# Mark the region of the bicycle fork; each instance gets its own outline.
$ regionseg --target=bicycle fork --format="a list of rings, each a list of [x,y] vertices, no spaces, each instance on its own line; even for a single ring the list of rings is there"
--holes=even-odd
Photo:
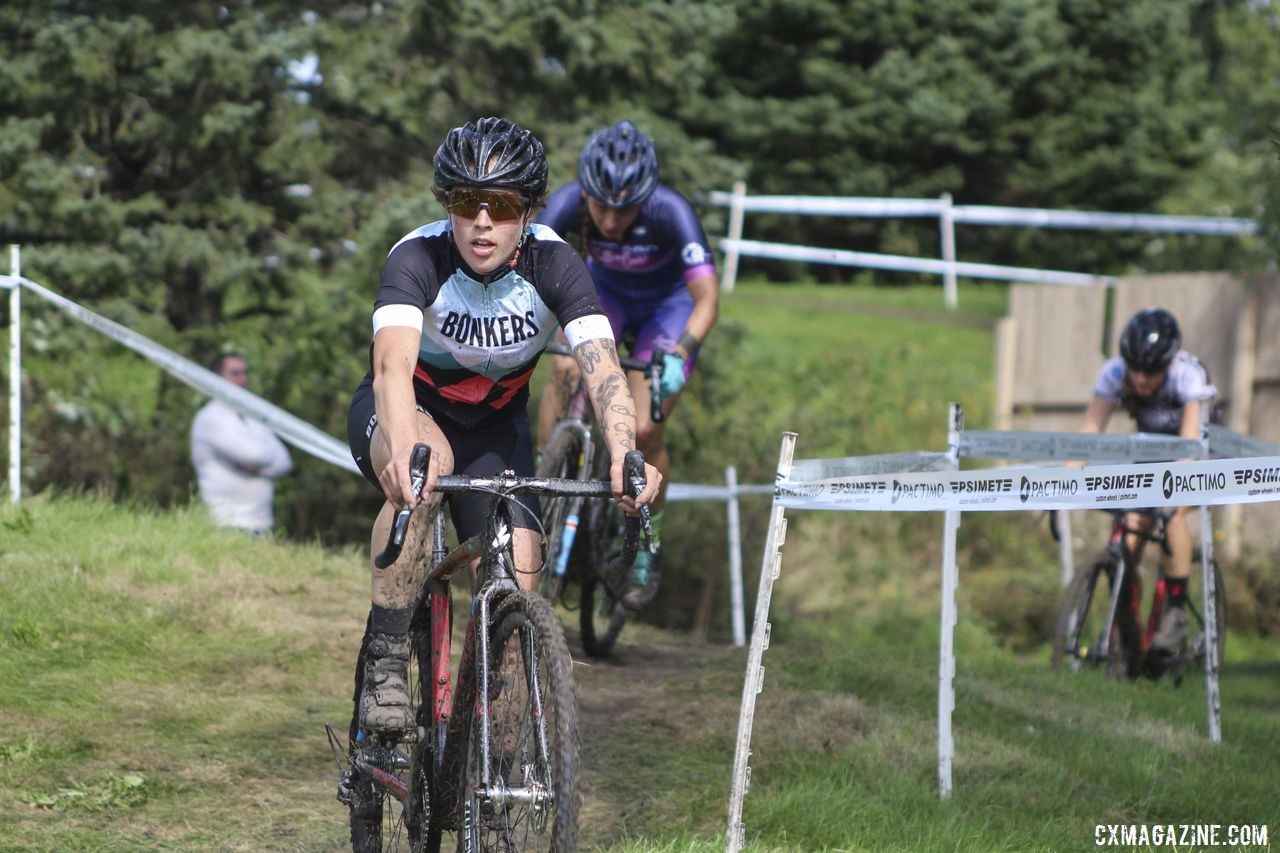
[[[478,637],[478,664],[477,717],[481,724],[478,743],[481,761],[480,788],[474,792],[483,808],[499,812],[511,805],[529,805],[535,811],[535,824],[543,825],[550,810],[550,781],[530,777],[525,766],[524,786],[510,787],[502,778],[494,778],[492,758],[493,747],[490,725],[493,700],[501,696],[502,685],[491,691],[492,677],[489,631],[481,630]],[[532,726],[535,757],[532,766],[549,763],[550,751],[546,729],[536,639],[531,625],[520,628],[521,662],[530,695],[530,722]],[[511,591],[510,587],[496,586],[478,598],[478,625],[489,626],[493,594]],[[465,814],[464,821],[474,820],[475,815]]]
[[[1109,660],[1111,634],[1115,621],[1125,577],[1127,560],[1122,558],[1116,561],[1115,576],[1113,580],[1108,610],[1107,618],[1103,627],[1103,634],[1099,641],[1099,649],[1098,660]]]

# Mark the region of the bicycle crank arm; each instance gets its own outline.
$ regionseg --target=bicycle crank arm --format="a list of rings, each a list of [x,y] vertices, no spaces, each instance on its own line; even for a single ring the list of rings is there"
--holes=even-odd
[[[402,805],[408,801],[408,789],[407,784],[391,774],[362,760],[358,759],[352,762],[359,772],[364,774],[398,800]]]

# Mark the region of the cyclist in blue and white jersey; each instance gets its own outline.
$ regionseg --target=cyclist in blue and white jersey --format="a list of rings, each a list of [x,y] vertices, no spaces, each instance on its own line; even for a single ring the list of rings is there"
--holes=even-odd
[[[420,532],[438,509],[441,496],[431,494],[438,476],[447,474],[494,475],[508,469],[526,477],[535,474],[527,408],[528,380],[557,327],[563,328],[580,369],[589,376],[588,388],[611,455],[613,493],[630,512],[654,499],[662,479],[656,469],[646,464],[647,486],[635,500],[623,497],[622,458],[635,445],[636,409],[618,360],[611,330],[582,258],[547,227],[531,224],[533,212],[546,197],[547,166],[543,147],[530,131],[499,118],[487,118],[452,129],[434,156],[434,191],[448,218],[422,226],[401,239],[389,253],[374,302],[371,369],[355,393],[348,417],[348,440],[358,467],[387,498],[372,529],[373,552],[386,543],[393,518],[400,506],[424,503],[399,559],[387,569],[373,569],[367,658],[360,703],[360,724],[371,730],[397,731],[411,725],[407,690],[408,628],[423,567]],[[520,585],[534,589],[540,562],[537,501],[525,499],[527,510],[514,518],[513,552]],[[460,541],[482,532],[488,505],[485,496],[459,495],[450,499],[451,516]],[[431,447],[430,466],[421,498],[412,495],[410,453],[418,441]]]
[[[1102,433],[1117,406],[1129,413],[1140,431],[1200,439],[1202,406],[1213,406],[1217,393],[1206,369],[1196,357],[1181,348],[1181,335],[1177,321],[1169,311],[1159,308],[1147,308],[1134,315],[1126,324],[1120,336],[1119,355],[1108,360],[1099,371],[1081,432]],[[1193,545],[1186,520],[1187,507],[1178,507],[1165,527],[1172,555],[1162,557],[1169,599],[1149,650],[1156,655],[1175,656],[1185,639],[1188,618],[1185,608]],[[1139,515],[1129,515],[1129,526],[1148,530],[1152,519]],[[1145,540],[1131,536],[1129,546],[1137,560]]]
[[[660,385],[665,420],[654,424],[647,406],[641,405],[637,411],[638,447],[666,477],[671,465],[663,428],[695,364],[699,349],[718,317],[718,288],[712,252],[696,212],[680,193],[658,180],[658,161],[653,142],[626,119],[593,134],[579,157],[578,179],[555,191],[538,220],[561,234],[579,233],[587,263],[617,342],[631,342],[630,356],[645,361],[658,349],[665,353]],[[556,420],[564,414],[579,374],[571,358],[553,357],[553,373],[542,399],[539,414],[540,434],[544,442]],[[638,610],[654,599],[660,578],[660,554],[640,553],[633,567],[630,588],[622,600],[625,606]],[[652,528],[655,545],[659,545],[666,485],[653,504]],[[649,399],[649,379],[636,373],[630,374],[632,397],[641,401]]]

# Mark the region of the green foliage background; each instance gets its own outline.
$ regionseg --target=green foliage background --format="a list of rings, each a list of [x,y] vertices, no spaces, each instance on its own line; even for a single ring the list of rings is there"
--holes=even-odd
[[[250,357],[256,392],[341,437],[347,400],[365,369],[371,296],[385,252],[400,235],[441,213],[429,195],[431,154],[450,126],[497,113],[534,128],[549,148],[554,183],[571,179],[581,142],[596,127],[628,115],[657,140],[665,179],[691,196],[745,179],[753,192],[931,197],[948,191],[957,202],[1247,216],[1280,221],[1267,207],[1276,169],[1267,134],[1280,114],[1280,42],[1274,10],[1241,0],[843,0],[641,0],[468,0],[294,3],[248,0],[209,4],[15,0],[0,10],[0,241],[23,244],[24,274],[199,361],[231,347]],[[199,397],[77,324],[35,307],[28,312],[26,482],[34,490],[92,487],[164,505],[190,499],[186,429]],[[1270,243],[985,229],[961,234],[964,258],[1107,273],[1204,267],[1256,269],[1270,263]],[[797,379],[748,346],[740,347],[753,372],[746,386],[716,381],[715,358],[738,358],[733,328],[725,326],[708,349],[703,382],[675,426],[683,479],[718,474],[727,440],[751,454],[776,425],[748,402],[770,383]],[[293,536],[358,542],[377,498],[357,479],[300,456],[296,473],[279,487],[279,519]],[[759,217],[749,222],[749,237],[908,254],[937,254],[933,222]],[[893,389],[917,370],[908,346],[880,377],[851,377],[834,358],[816,386]],[[796,266],[760,263],[752,268],[780,281],[798,278]],[[803,272],[834,283],[855,276],[849,269],[811,268]],[[709,234],[723,233],[723,210],[703,208]],[[799,418],[822,417],[817,404]]]

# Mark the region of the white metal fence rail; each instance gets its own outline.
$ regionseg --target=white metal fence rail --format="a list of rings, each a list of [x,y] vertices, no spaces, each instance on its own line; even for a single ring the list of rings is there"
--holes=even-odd
[[[912,199],[760,195],[748,197],[744,183],[738,182],[731,193],[715,191],[706,195],[711,204],[730,208],[728,234],[718,242],[725,255],[721,286],[727,292],[734,288],[740,256],[750,256],[943,275],[945,303],[949,309],[957,305],[956,282],[958,276],[1070,286],[1108,285],[1115,281],[1111,276],[960,262],[956,258],[955,224],[1065,229],[1143,231],[1181,234],[1237,236],[1258,233],[1258,223],[1240,218],[1117,213],[967,205],[953,205],[949,193],[937,199]],[[743,240],[746,212],[885,218],[937,217],[939,221],[942,260]]]

